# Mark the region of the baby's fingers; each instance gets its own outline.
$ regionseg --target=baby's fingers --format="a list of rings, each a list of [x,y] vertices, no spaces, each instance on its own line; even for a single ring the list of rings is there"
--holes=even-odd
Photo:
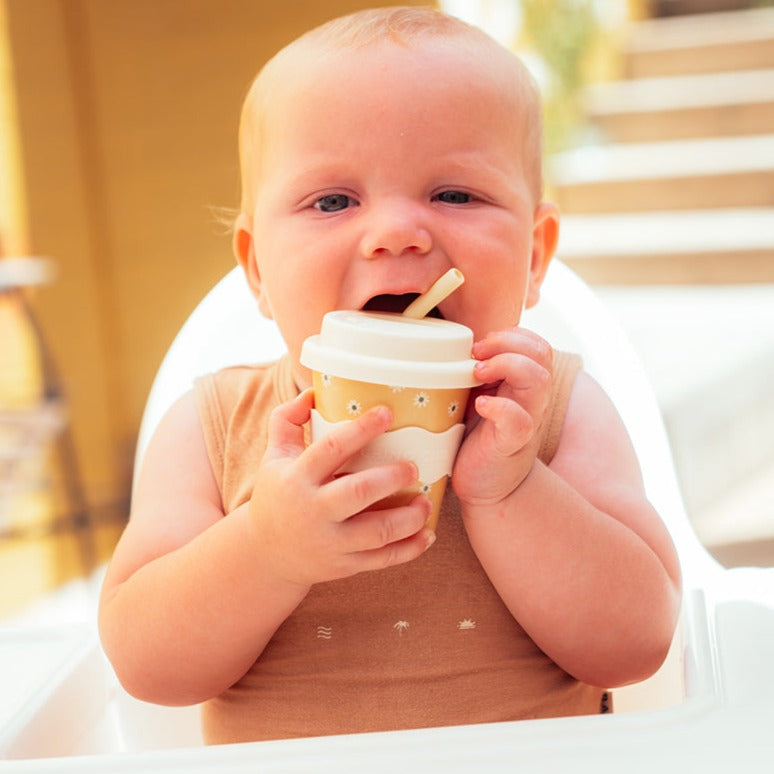
[[[476,365],[475,376],[486,383],[497,385],[496,396],[510,399],[520,404],[523,409],[534,417],[540,417],[545,410],[550,396],[552,374],[538,363],[521,355],[504,352]]]
[[[485,360],[507,352],[521,355],[533,361],[549,371],[551,370],[553,358],[553,350],[549,343],[537,334],[525,328],[517,327],[511,329],[489,333],[484,339],[475,343],[473,349],[473,356],[480,360]]]
[[[396,462],[372,467],[339,476],[322,487],[320,491],[320,501],[323,512],[337,515],[337,520],[342,521],[352,515],[368,509],[375,503],[415,484],[417,480],[416,466],[407,461]]]
[[[324,437],[313,442],[306,450],[301,460],[307,474],[313,481],[324,482],[336,473],[342,465],[374,439],[388,430],[392,421],[392,415],[388,407],[378,406],[366,412],[355,420],[339,423]],[[351,512],[357,512],[358,508],[353,508]]]
[[[351,552],[371,552],[408,539],[420,532],[426,524],[431,511],[431,503],[425,495],[419,495],[406,505],[380,510],[366,511],[348,519],[342,526]]]
[[[479,415],[490,422],[487,428],[481,428],[481,432],[489,432],[494,449],[497,454],[506,457],[514,454],[521,450],[530,439],[534,428],[534,421],[531,415],[521,406],[516,402],[508,398],[495,396],[483,395],[476,398],[475,407]]]
[[[301,393],[294,399],[275,408],[271,413],[268,425],[268,436],[267,455],[280,457],[287,456],[299,456],[305,448],[303,426],[309,419],[311,409],[313,405],[313,392],[310,388]]]
[[[359,571],[384,569],[411,561],[420,557],[435,541],[435,533],[428,528],[424,528],[410,537],[402,540],[391,543],[381,548],[361,552],[353,557],[358,565]]]

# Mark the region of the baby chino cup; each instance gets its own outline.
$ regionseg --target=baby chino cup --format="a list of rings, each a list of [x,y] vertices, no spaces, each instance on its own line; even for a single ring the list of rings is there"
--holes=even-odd
[[[302,348],[300,362],[312,370],[315,402],[311,423],[312,441],[323,438],[337,423],[350,421],[376,405],[388,405],[393,413],[393,423],[387,432],[373,441],[343,466],[339,473],[353,472],[399,459],[410,459],[418,469],[419,484],[381,501],[376,507],[390,507],[407,503],[420,492],[427,494],[433,504],[428,526],[435,530],[444,493],[464,431],[464,416],[470,389],[480,383],[472,376],[475,362],[470,355],[473,342],[473,331],[460,324],[436,318],[413,319],[399,314],[379,312],[336,311],[325,314],[320,333],[307,339]]]

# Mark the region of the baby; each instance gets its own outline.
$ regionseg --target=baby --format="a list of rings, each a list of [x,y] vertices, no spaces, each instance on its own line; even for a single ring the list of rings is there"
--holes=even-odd
[[[554,352],[548,342],[518,326],[522,308],[534,305],[557,242],[559,219],[555,206],[542,200],[539,98],[519,60],[480,31],[432,9],[390,9],[360,12],[316,28],[282,50],[261,71],[245,99],[240,130],[243,196],[234,231],[234,251],[262,312],[277,322],[289,352],[274,366],[230,368],[201,380],[169,410],[152,439],[141,471],[130,520],[105,577],[99,623],[105,649],[126,689],[142,699],[165,704],[203,703],[205,739],[224,742],[447,725],[600,712],[604,690],[643,679],[659,668],[669,648],[680,605],[680,569],[668,533],[646,498],[633,448],[609,399],[570,354]],[[417,481],[410,462],[385,464],[344,476],[334,475],[344,462],[390,426],[390,410],[378,407],[311,444],[306,429],[314,401],[308,371],[298,362],[302,344],[331,309],[400,310],[452,266],[462,270],[467,283],[441,303],[437,313],[474,331],[475,375],[484,386],[475,390],[436,534],[426,527],[430,504],[423,494],[401,507],[378,509],[373,504]]]

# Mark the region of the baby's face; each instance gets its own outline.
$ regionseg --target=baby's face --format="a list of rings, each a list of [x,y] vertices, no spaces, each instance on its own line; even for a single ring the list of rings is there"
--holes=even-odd
[[[514,326],[529,295],[535,203],[524,175],[516,107],[502,98],[502,84],[488,76],[492,68],[444,45],[420,52],[388,44],[314,63],[303,76],[292,77],[272,104],[252,225],[260,282],[254,289],[277,322],[288,345],[300,384],[310,381],[307,372],[296,364],[304,338],[318,332],[324,313],[336,309],[403,310],[413,294],[423,293],[447,269],[457,267],[467,282],[440,305],[440,315],[471,327],[477,340],[490,331]]]

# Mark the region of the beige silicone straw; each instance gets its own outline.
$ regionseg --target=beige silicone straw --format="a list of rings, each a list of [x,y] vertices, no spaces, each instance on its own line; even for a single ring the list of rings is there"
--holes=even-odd
[[[415,319],[424,318],[430,311],[455,290],[464,282],[464,275],[457,268],[452,268],[434,282],[428,290],[413,301],[403,312],[403,316]]]

